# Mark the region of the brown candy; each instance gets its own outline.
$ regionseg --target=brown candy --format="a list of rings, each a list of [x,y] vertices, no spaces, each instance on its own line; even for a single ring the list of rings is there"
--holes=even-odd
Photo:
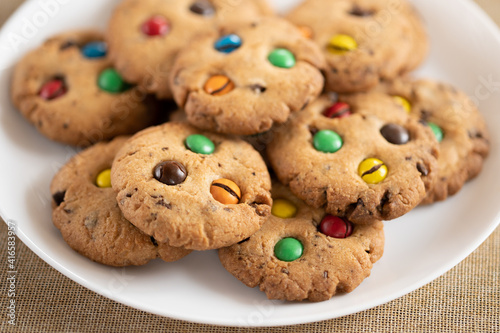
[[[155,179],[156,179],[164,184],[171,186],[180,184],[184,182],[187,176],[187,172],[184,166],[180,163],[176,161],[166,161],[158,164],[155,168],[153,174]]]
[[[215,9],[213,5],[208,1],[204,0],[200,0],[195,2],[190,6],[190,9],[193,13],[204,16],[210,16],[214,15],[215,11]]]
[[[391,124],[386,124],[380,131],[383,137],[389,142],[393,144],[398,145],[406,144],[410,140],[410,136],[408,132],[405,128],[401,126],[396,124],[390,123]]]

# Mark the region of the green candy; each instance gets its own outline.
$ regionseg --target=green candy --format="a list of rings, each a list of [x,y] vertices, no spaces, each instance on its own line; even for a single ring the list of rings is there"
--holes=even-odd
[[[119,93],[124,91],[129,87],[115,69],[108,68],[102,72],[99,76],[98,81],[98,85],[101,90],[111,93]]]
[[[304,248],[301,242],[294,238],[283,238],[275,245],[274,250],[275,255],[279,260],[289,262],[294,261],[298,259],[302,256]]]
[[[343,140],[338,134],[333,131],[329,130],[320,130],[314,137],[313,142],[314,148],[318,151],[326,153],[334,153],[341,149],[343,145]]]
[[[442,129],[436,124],[434,123],[429,122],[428,125],[430,127],[434,134],[438,142],[440,142],[443,140],[444,136]]]
[[[186,139],[185,143],[187,148],[196,153],[200,154],[209,155],[213,153],[215,149],[215,145],[214,144],[211,140],[204,136],[199,134],[194,134],[196,135],[191,135]]]
[[[268,59],[271,63],[273,65],[277,67],[284,68],[291,68],[295,66],[296,62],[295,57],[292,52],[286,49],[280,48],[273,50],[270,54],[269,53]]]

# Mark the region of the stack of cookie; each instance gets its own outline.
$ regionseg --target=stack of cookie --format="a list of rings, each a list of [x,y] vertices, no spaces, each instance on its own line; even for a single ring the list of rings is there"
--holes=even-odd
[[[489,151],[489,136],[483,117],[465,94],[445,83],[412,79],[408,74],[424,61],[428,48],[427,36],[418,14],[406,0],[306,0],[284,18],[275,17],[265,0],[231,2],[215,0],[124,0],[113,12],[106,35],[90,31],[69,32],[54,37],[19,61],[12,81],[12,98],[16,107],[43,134],[56,141],[87,148],[70,160],[55,176],[51,186],[53,201],[53,222],[71,248],[97,262],[112,266],[141,265],[156,257],[172,262],[194,251],[218,249],[222,266],[248,286],[260,286],[270,299],[323,301],[338,293],[353,291],[370,273],[372,266],[384,253],[383,221],[399,218],[417,206],[443,200],[459,191],[465,182],[477,176]],[[172,107],[172,98],[179,109],[165,120]]]

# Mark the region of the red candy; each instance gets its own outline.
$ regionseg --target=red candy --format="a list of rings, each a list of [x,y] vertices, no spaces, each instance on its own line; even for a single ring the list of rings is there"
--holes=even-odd
[[[44,99],[47,100],[52,100],[56,98],[60,97],[66,93],[67,89],[62,79],[52,79],[43,85],[39,92],[39,96]]]
[[[164,35],[168,33],[170,29],[170,25],[169,22],[163,17],[158,15],[152,17],[142,25],[142,32],[147,35],[150,36],[160,36]]]
[[[341,218],[332,215],[328,215],[324,217],[319,226],[319,230],[324,234],[330,237],[337,238],[347,238],[352,234],[353,230],[353,224]]]
[[[330,118],[342,118],[347,117],[351,115],[350,108],[351,107],[347,104],[342,102],[338,102],[333,105],[325,110],[323,114],[325,117]]]

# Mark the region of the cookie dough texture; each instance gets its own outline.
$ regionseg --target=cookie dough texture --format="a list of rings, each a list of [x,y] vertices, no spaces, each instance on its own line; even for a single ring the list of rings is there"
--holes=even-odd
[[[390,97],[385,94],[371,93],[339,98],[350,104],[352,115],[348,117],[331,119],[323,116],[322,112],[334,102],[327,96],[323,96],[294,117],[286,124],[274,132],[274,139],[268,146],[267,153],[273,168],[281,182],[290,186],[293,193],[313,207],[324,207],[329,214],[344,216],[356,223],[369,223],[372,219],[389,220],[402,216],[420,203],[434,184],[437,176],[437,142],[431,130],[411,117]],[[388,176],[379,184],[368,184],[358,175],[358,167],[366,158],[377,158],[383,161],[388,169]],[[335,153],[324,153],[316,150],[312,142],[314,135],[320,130],[332,130],[342,137],[343,147]],[[403,145],[395,145],[387,141],[380,132],[381,128],[390,122],[404,127],[409,133],[411,140]]]
[[[150,125],[155,121],[158,112],[145,93],[136,87],[119,94],[111,94],[100,89],[97,84],[99,74],[104,70],[113,66],[109,58],[87,59],[82,54],[80,48],[90,41],[102,41],[104,37],[101,33],[93,31],[76,31],[61,34],[49,39],[38,48],[30,52],[17,64],[12,77],[11,98],[14,105],[30,123],[34,125],[43,135],[53,140],[76,146],[87,146],[98,141],[107,140],[119,135],[132,134]],[[40,87],[55,77],[62,77],[68,88],[67,94],[52,100],[44,100],[39,95]]]
[[[441,201],[458,192],[463,186],[465,182],[474,178],[481,172],[484,160],[488,156],[490,148],[490,136],[484,119],[474,103],[468,97],[465,93],[448,84],[429,80],[416,80],[406,77],[380,86],[381,90],[393,95],[398,95],[407,99],[412,106],[411,115],[425,122],[433,122],[442,129],[444,136],[443,141],[439,144],[440,154],[438,161],[439,170],[437,182],[423,202],[425,204]]]
[[[113,164],[112,173],[112,185],[116,192],[119,205],[125,216],[141,230],[161,242],[168,241],[171,245],[197,250],[213,249],[231,245],[246,238],[257,231],[270,213],[271,200],[270,191],[271,186],[270,177],[265,164],[259,154],[248,144],[242,140],[203,132],[183,123],[169,123],[145,130],[134,136],[119,152]],[[162,161],[176,161],[182,164],[187,171],[187,177],[181,184],[169,186],[157,181],[153,176],[153,169]],[[225,205],[215,200],[209,191],[212,182],[221,178],[230,179],[238,185],[242,193],[239,205]],[[203,134],[215,143],[215,152],[209,156],[195,153],[186,148],[185,139],[191,134]]]
[[[298,111],[318,96],[323,88],[324,80],[320,70],[324,68],[324,58],[318,47],[311,41],[305,38],[296,27],[281,18],[263,18],[247,24],[226,25],[219,31],[208,32],[198,37],[192,42],[191,47],[181,51],[172,70],[171,83],[176,102],[185,109],[189,123],[197,127],[221,133],[244,135],[251,135],[267,131],[275,124],[280,124],[287,120],[291,112]],[[213,75],[225,75],[234,83],[234,89],[226,94],[219,96],[209,94],[204,89],[205,84]],[[296,64],[291,68],[282,68],[274,66],[268,59],[269,53],[278,48],[288,49],[295,56]],[[237,34],[242,40],[242,46],[230,53],[219,52],[213,47],[218,38],[229,34]]]
[[[172,94],[168,83],[168,79],[176,56],[179,50],[189,45],[192,38],[201,32],[216,31],[218,25],[227,22],[249,21],[262,15],[271,15],[272,11],[265,0],[247,0],[241,1],[213,0],[207,1],[215,6],[215,14],[208,16],[196,14],[188,9],[197,1],[193,0],[124,0],[115,9],[109,23],[107,36],[110,50],[110,56],[119,72],[130,82],[140,85],[150,93],[155,94],[160,98],[171,98]],[[170,30],[166,35],[150,37],[141,32],[141,25],[155,15],[163,16],[169,22]]]
[[[219,250],[220,261],[227,270],[249,287],[259,286],[269,299],[276,299],[292,301],[325,301],[340,292],[351,292],[369,275],[373,264],[382,257],[384,246],[383,222],[373,220],[369,225],[355,225],[352,235],[344,239],[337,239],[329,237],[318,231],[318,226],[326,213],[321,209],[312,208],[294,196],[290,191],[280,184],[273,184],[273,199],[286,199],[294,203],[298,209],[295,217],[287,219],[271,216],[259,231],[250,237],[247,241]],[[274,247],[277,242],[286,237],[296,238],[304,245],[304,251],[302,257],[292,262],[280,261],[274,254]]]
[[[75,156],[55,175],[50,188],[53,198],[53,223],[60,231],[65,241],[76,251],[92,260],[106,265],[115,266],[142,265],[153,259],[159,257],[166,261],[176,261],[191,252],[181,248],[175,248],[165,244],[158,244],[154,239],[140,231],[124,218],[118,206],[115,193],[112,188],[100,188],[95,185],[95,179],[100,172],[111,167],[114,156],[126,141],[126,137],[120,137],[108,143],[99,143]]]
[[[312,30],[312,38],[322,49],[327,61],[327,89],[343,93],[364,91],[376,85],[382,79],[392,79],[402,74],[412,71],[424,60],[428,50],[428,43],[426,33],[418,14],[411,4],[405,0],[398,1],[388,0],[306,0],[286,16],[292,23]],[[344,34],[353,37],[358,45],[358,49],[342,54],[335,54],[327,50],[330,39],[337,34]]]

